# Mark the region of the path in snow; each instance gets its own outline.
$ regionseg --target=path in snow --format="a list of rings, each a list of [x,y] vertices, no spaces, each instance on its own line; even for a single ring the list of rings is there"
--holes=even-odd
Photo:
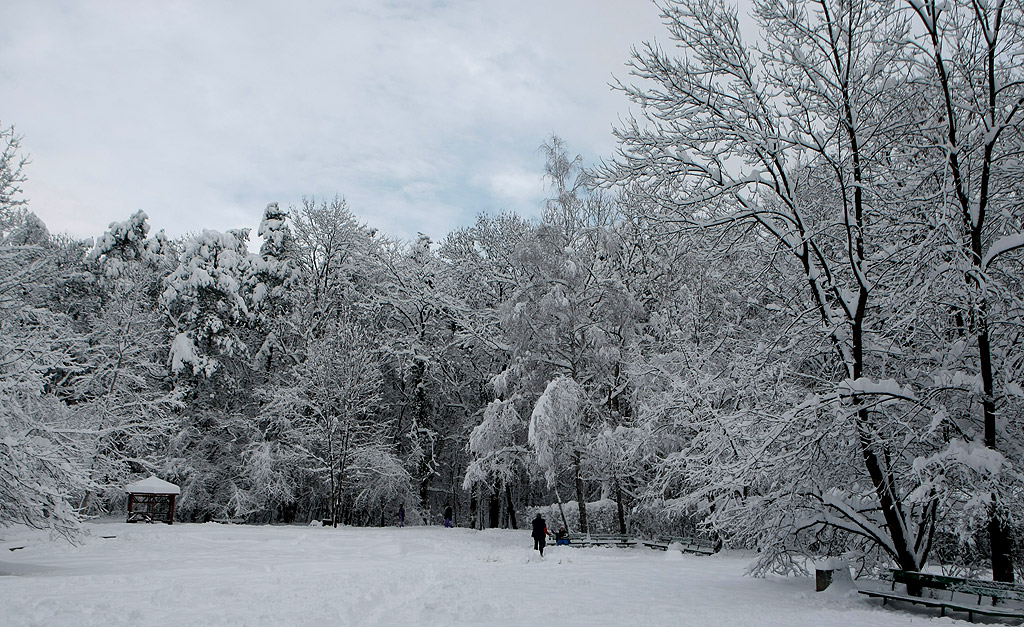
[[[92,534],[79,546],[46,540],[37,532],[0,528],[0,576],[0,601],[0,623],[6,626],[39,625],[97,626],[140,625],[415,625],[801,625],[861,627],[961,623],[920,613],[892,611],[857,594],[814,593],[812,579],[758,579],[742,576],[749,557],[720,555],[705,557],[643,549],[549,547],[543,560],[533,551],[529,531],[445,529],[435,527],[383,528],[330,528],[285,526],[88,524]],[[2,549],[22,545],[26,548],[12,552]]]

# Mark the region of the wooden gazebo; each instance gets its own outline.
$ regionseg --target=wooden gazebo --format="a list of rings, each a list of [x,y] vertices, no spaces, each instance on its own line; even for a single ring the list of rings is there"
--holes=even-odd
[[[174,511],[176,498],[180,493],[180,487],[154,476],[124,486],[128,496],[128,509],[127,522],[164,522],[168,524],[173,524]]]

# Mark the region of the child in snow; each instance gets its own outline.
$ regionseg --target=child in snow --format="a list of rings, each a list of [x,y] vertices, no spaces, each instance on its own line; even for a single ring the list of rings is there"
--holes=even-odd
[[[453,527],[452,520],[453,512],[452,508],[450,504],[446,504],[444,511],[444,526],[447,528]]]
[[[404,504],[400,504],[398,512],[398,527],[404,527],[405,511]]]
[[[559,530],[555,536],[556,541],[556,545],[569,545],[569,541],[567,536],[567,532],[564,526],[559,528]]]
[[[534,550],[539,550],[542,557],[544,549],[547,535],[546,522],[539,511],[538,511],[535,518],[532,522],[532,536],[535,542]]]

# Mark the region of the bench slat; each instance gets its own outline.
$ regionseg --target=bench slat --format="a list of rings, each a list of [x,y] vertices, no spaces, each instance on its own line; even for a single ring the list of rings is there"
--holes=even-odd
[[[570,546],[584,547],[595,546],[604,546],[611,545],[621,547],[630,547],[635,546],[637,540],[627,535],[617,534],[602,534],[596,533],[592,534],[570,533],[567,537]]]
[[[944,590],[1001,599],[1024,601],[1024,587],[1013,583],[971,579],[911,571],[893,570],[892,574],[894,583],[914,584],[929,588]]]
[[[680,551],[701,555],[710,555],[714,553],[713,547],[702,543],[693,538],[687,537],[673,537],[669,536],[661,537],[656,540],[639,540],[629,535],[617,534],[604,534],[596,533],[592,534],[570,533],[567,537],[570,546],[584,547],[591,546],[604,546],[609,545],[621,547],[631,547],[641,543],[651,549],[666,550],[674,543]]]
[[[925,596],[914,596],[896,592],[861,590],[860,593],[870,597],[883,599],[883,603],[888,600],[895,600],[942,609],[943,616],[946,609],[967,613],[972,622],[974,614],[1008,618],[1024,618],[1024,609],[1001,607],[996,606],[997,600],[1024,600],[1024,587],[1002,582],[994,582],[895,569],[891,573],[891,579],[894,590],[897,583],[916,587],[950,592],[950,600],[937,599]],[[978,605],[953,600],[954,593],[977,595]],[[980,605],[982,597],[990,597],[993,605]]]
[[[973,605],[940,600],[927,597],[916,597],[897,593],[881,591],[860,590],[859,593],[867,596],[889,600],[895,600],[933,607],[945,608],[970,614],[982,614],[992,616],[1015,618],[1024,618],[1024,610],[1017,610],[987,606]]]

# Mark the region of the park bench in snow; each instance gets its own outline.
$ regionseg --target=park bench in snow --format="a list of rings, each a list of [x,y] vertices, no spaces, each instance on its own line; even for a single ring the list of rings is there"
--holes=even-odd
[[[704,555],[710,555],[715,552],[713,546],[696,538],[690,537],[663,536],[656,539],[644,541],[643,544],[653,549],[665,551],[670,547],[675,548],[683,552]]]
[[[569,545],[578,547],[597,546],[615,546],[625,548],[631,547],[636,545],[636,540],[627,535],[621,534],[593,534],[571,533],[568,536]]]
[[[879,590],[860,590],[861,594],[882,599],[884,604],[890,600],[895,600],[932,607],[938,607],[942,616],[949,610],[966,613],[972,623],[976,614],[1005,618],[1024,618],[1024,608],[1007,606],[1006,601],[1017,602],[1024,601],[1024,586],[1009,583],[970,579],[900,570],[893,570],[891,591]],[[904,593],[895,591],[897,584],[904,585]],[[905,591],[918,591],[920,595],[910,594]],[[984,599],[990,599],[989,604],[983,604]]]

